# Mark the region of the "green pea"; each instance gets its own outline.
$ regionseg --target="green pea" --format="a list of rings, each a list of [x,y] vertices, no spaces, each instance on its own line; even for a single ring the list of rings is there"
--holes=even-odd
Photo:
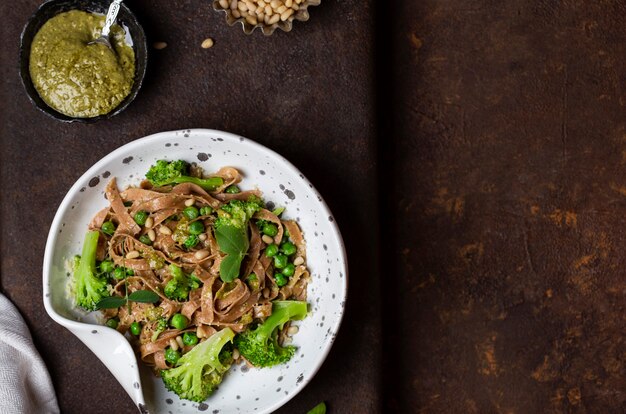
[[[153,244],[152,243],[152,242],[147,234],[143,234],[145,235],[140,236],[139,241],[144,244],[149,245]]]
[[[266,247],[265,254],[268,257],[273,257],[277,254],[279,249],[277,245],[275,244],[271,244]]]
[[[200,221],[195,221],[189,224],[189,233],[194,235],[198,235],[204,232],[205,228],[203,223]]]
[[[115,267],[113,262],[108,260],[107,260],[100,262],[100,270],[105,273],[109,273],[113,271]]]
[[[201,207],[200,211],[200,215],[202,216],[206,216],[211,214],[213,211],[213,209],[209,206],[203,206],[205,207]]]
[[[185,332],[182,339],[184,345],[190,346],[194,345],[198,343],[198,338],[196,334],[192,332]]]
[[[183,211],[183,213],[188,219],[193,220],[199,217],[199,210],[194,206],[188,206],[190,207],[186,207]]]
[[[130,330],[133,335],[138,336],[140,335],[142,328],[139,322],[133,322],[130,326]]]
[[[236,194],[241,192],[240,188],[236,185],[231,185],[225,189],[224,192],[230,194]]]
[[[146,221],[148,217],[148,213],[146,211],[140,210],[142,211],[138,211],[134,216],[134,220],[137,224],[141,226],[145,225]]]
[[[274,276],[276,283],[279,287],[285,286],[288,282],[288,279],[284,274],[280,273],[275,273]]]
[[[181,353],[177,350],[173,350],[172,348],[168,348],[165,352],[165,357],[166,361],[174,365],[176,364],[181,357]]]
[[[263,228],[262,232],[266,235],[273,237],[277,235],[278,233],[278,228],[275,224],[271,223],[268,223],[263,226]]]
[[[113,319],[108,319],[106,322],[106,326],[111,327],[109,328],[116,329],[118,326],[118,322],[117,320],[112,318]]]
[[[190,249],[194,247],[198,244],[199,240],[198,236],[191,234],[193,235],[188,236],[183,244],[185,248]]]
[[[116,267],[113,272],[113,275],[115,279],[121,280],[125,278],[126,276],[126,272],[124,268],[120,267]]]
[[[290,242],[286,242],[281,245],[281,250],[285,255],[289,256],[295,254],[297,250],[296,246],[292,243]]]
[[[282,269],[282,273],[286,276],[291,277],[295,272],[295,266],[293,263],[289,263]]]
[[[113,235],[115,231],[116,227],[114,223],[110,221],[107,221],[103,223],[101,227],[102,232],[108,235]]]
[[[134,270],[130,268],[125,268],[125,271],[127,275],[132,276],[135,274]]]
[[[181,330],[186,328],[188,325],[188,318],[183,315],[179,313],[173,315],[170,321],[170,324],[173,328]]]
[[[278,269],[282,269],[287,265],[288,261],[288,260],[287,256],[281,254],[277,254],[279,255],[274,256],[274,267]]]

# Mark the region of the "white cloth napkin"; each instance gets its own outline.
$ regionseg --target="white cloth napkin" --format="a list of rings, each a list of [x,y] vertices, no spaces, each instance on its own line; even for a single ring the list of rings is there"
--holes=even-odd
[[[4,295],[0,294],[0,414],[48,414],[60,412],[50,377],[46,367],[35,347],[25,322],[15,307]]]

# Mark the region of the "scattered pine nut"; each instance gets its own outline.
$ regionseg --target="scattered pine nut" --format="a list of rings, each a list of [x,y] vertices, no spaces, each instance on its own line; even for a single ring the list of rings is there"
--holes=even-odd
[[[273,243],[273,238],[267,235],[263,235],[262,237],[262,241],[268,245]]]
[[[154,219],[152,217],[148,217],[146,220],[145,225],[146,228],[152,228],[154,223]]]
[[[198,237],[200,241],[204,241],[207,240],[208,237],[206,233],[201,233]]]
[[[153,242],[156,240],[156,234],[154,230],[152,229],[150,229],[147,234],[150,240]]]
[[[160,228],[159,226],[159,232],[162,234],[167,235],[171,235],[172,233],[171,229],[168,227],[164,225],[163,224]]]
[[[195,204],[195,200],[192,198],[185,200],[184,204],[188,207],[193,206]],[[204,43],[206,40],[203,42],[203,46],[202,46],[204,49]],[[208,38],[207,40],[209,40]]]
[[[174,338],[170,338],[169,343],[170,347],[175,351],[177,351],[179,348],[179,346],[177,342]]]
[[[184,344],[181,336],[180,335],[176,337],[176,341],[178,345],[181,349],[184,347]]]
[[[300,256],[299,256],[295,258],[293,263],[294,263],[295,267],[296,266],[302,265],[304,262],[304,258]]]
[[[127,259],[135,259],[139,257],[140,255],[140,254],[137,250],[133,250],[133,251],[128,252],[125,257]]]
[[[204,250],[198,250],[194,255],[195,259],[200,260],[204,259],[209,256],[209,252],[210,251],[202,249]]]

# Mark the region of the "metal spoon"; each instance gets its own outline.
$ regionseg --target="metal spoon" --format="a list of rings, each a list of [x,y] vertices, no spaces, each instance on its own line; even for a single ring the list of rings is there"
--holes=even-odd
[[[112,46],[109,37],[111,27],[116,21],[117,16],[119,11],[122,0],[113,0],[108,9],[105,21],[100,37],[89,43],[90,44],[102,44],[106,46],[111,50],[115,51]]]

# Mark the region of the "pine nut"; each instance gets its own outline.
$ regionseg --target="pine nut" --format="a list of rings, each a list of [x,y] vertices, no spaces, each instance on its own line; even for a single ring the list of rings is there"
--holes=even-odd
[[[259,6],[257,7],[256,7],[254,12],[257,16],[258,14],[263,12],[264,11],[264,7],[263,6]]]
[[[169,343],[170,347],[175,351],[177,351],[179,348],[177,341],[173,338],[170,338]]]
[[[294,9],[287,9],[286,11],[282,13],[280,17],[281,21],[285,21],[290,17],[291,17],[294,11],[292,10]]]
[[[276,24],[280,19],[280,14],[277,13],[272,15],[268,23],[270,25]]]
[[[273,13],[273,11],[271,7],[272,6],[266,5],[264,9],[265,14],[271,16]]]
[[[257,7],[256,6],[252,1],[246,1],[246,3],[247,9],[249,13],[254,13]]]
[[[273,243],[273,238],[267,235],[263,235],[262,237],[262,241],[268,245]]]
[[[293,8],[291,9],[295,11],[294,12],[299,10],[299,6],[297,4],[293,4],[291,8]]]
[[[270,3],[271,7],[274,9],[276,9],[282,5],[282,2],[278,0],[272,0]]]
[[[241,11],[247,10],[247,7],[245,3],[243,2],[239,2],[237,5],[238,10]]]
[[[269,288],[264,288],[262,293],[264,298],[268,298],[270,293],[270,292]]]
[[[172,233],[171,229],[168,227],[164,225],[163,225],[159,227],[159,232],[162,234],[167,235],[171,235]]]
[[[139,257],[140,255],[140,254],[137,250],[133,250],[133,251],[128,252],[125,257],[127,259],[135,259]]]
[[[290,326],[287,331],[287,334],[290,336],[292,336],[298,333],[299,329],[297,326]]]
[[[163,42],[157,42],[153,43],[153,48],[159,50],[161,50],[167,47],[167,43]]]
[[[234,360],[238,360],[240,356],[240,351],[239,353],[238,349],[234,349],[234,352],[233,350],[232,356]]]
[[[287,8],[288,8],[292,7],[293,3],[293,1],[291,0],[286,0],[284,4]]]
[[[205,336],[205,332],[202,326],[203,325],[201,325],[197,327],[197,329],[196,334],[198,338],[204,338]]]
[[[287,9],[284,5],[279,6],[281,7],[276,8],[276,12],[280,14],[284,13]]]
[[[208,250],[198,250],[194,255],[195,259],[200,260],[201,260],[209,256],[209,254],[210,254]]]
[[[236,0],[231,0],[230,7],[231,10],[237,10],[238,8],[238,1]]]
[[[208,237],[206,233],[201,233],[198,237],[200,241],[204,241],[207,240],[207,236]]]
[[[300,256],[299,256],[295,258],[293,263],[294,263],[295,267],[296,266],[302,265],[304,262],[304,258]]]
[[[146,220],[145,225],[146,228],[152,228],[154,224],[154,219],[152,217],[148,217]]]
[[[268,15],[266,14],[264,18],[264,23],[267,25],[269,25],[270,15]]]
[[[241,15],[238,9],[234,10],[232,12],[233,17],[238,18],[242,17],[241,16]]]
[[[149,238],[152,242],[154,242],[156,238],[156,234],[154,230],[152,229],[150,229],[147,234]]]
[[[195,204],[195,200],[192,198],[185,200],[184,205],[185,203],[185,206],[189,207],[194,205]]]
[[[229,8],[229,4],[228,0],[219,0],[220,7],[223,9],[225,9]]]
[[[214,44],[214,42],[212,38],[208,38],[204,40],[201,45],[202,48],[205,49],[211,48]],[[194,206],[192,202],[190,205],[188,205],[187,202],[185,204],[188,206]],[[193,200],[189,200],[187,201],[192,201],[196,202]]]
[[[246,16],[246,20],[249,24],[253,25],[253,26],[258,24],[258,21],[256,17],[251,15],[247,15],[249,16]]]
[[[176,337],[176,341],[180,348],[184,348],[184,344],[181,336],[180,335]]]

